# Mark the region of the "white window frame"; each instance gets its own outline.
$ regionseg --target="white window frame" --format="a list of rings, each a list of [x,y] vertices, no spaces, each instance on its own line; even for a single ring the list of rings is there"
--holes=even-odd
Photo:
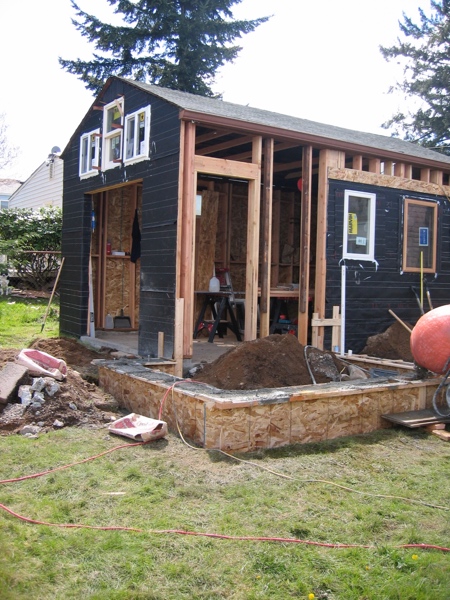
[[[101,136],[99,128],[83,134],[80,137],[79,162],[79,175],[81,179],[93,176],[99,173],[99,168],[100,138]],[[92,154],[92,150],[94,147],[94,157]],[[87,166],[83,171],[84,164]],[[92,138],[94,141],[94,145],[92,145]],[[86,147],[86,154],[84,151]]]
[[[150,104],[132,113],[125,116],[124,141],[124,147],[123,152],[124,160],[124,164],[130,164],[144,160],[149,158],[150,124],[150,115],[151,113]],[[141,127],[144,129],[144,139],[139,142],[139,139],[136,139],[136,132],[140,131]],[[132,140],[129,139],[132,134],[134,135]],[[128,156],[130,150],[133,152]],[[143,114],[143,119],[140,118]],[[132,144],[131,149],[129,144]]]
[[[345,190],[344,203],[343,243],[343,258],[358,260],[375,261],[375,225],[376,203],[376,194],[352,190]],[[348,251],[349,233],[349,208],[350,198],[355,197],[369,200],[369,210],[368,208],[369,222],[365,234],[367,253],[361,253]],[[363,241],[364,236],[360,236]]]
[[[123,134],[124,112],[124,99],[121,97],[106,105],[103,110],[103,133],[102,156],[102,169],[103,171],[117,167],[121,165],[123,158]],[[109,128],[108,123],[108,118],[111,111],[119,111],[120,123],[116,122],[113,127]],[[116,157],[110,159],[110,153],[113,142],[118,149],[118,153]]]

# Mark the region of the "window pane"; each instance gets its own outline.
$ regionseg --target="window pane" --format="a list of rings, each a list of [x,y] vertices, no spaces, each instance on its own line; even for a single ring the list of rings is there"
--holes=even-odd
[[[81,138],[81,173],[86,173],[88,169],[88,138],[89,137],[85,136]]]
[[[113,106],[112,108],[108,109],[107,116],[107,131],[108,133],[116,129],[121,125],[121,115],[119,110],[117,106]]]
[[[352,254],[370,254],[370,199],[365,197],[349,196],[348,201],[348,230],[347,245],[346,252]]]
[[[119,135],[109,139],[109,161],[120,160],[121,156],[121,148],[120,150],[121,142],[121,135]]]
[[[134,117],[127,120],[127,129],[126,152],[126,158],[129,159],[133,157],[135,153],[134,151],[135,145],[135,121]]]
[[[409,202],[407,205],[406,217],[405,221],[407,242],[406,247],[406,268],[417,269],[433,269],[434,265],[435,231],[435,205],[430,204],[429,206]],[[421,260],[423,261],[421,266]]]

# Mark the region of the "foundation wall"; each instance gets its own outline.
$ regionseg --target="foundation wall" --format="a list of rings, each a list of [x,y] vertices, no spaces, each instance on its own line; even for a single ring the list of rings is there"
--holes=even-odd
[[[169,429],[176,432],[178,427],[185,438],[205,448],[244,452],[262,448],[273,448],[291,444],[317,442],[392,427],[381,415],[431,408],[433,395],[439,383],[440,379],[409,381],[368,380],[347,383],[258,390],[243,392],[228,392],[205,385],[176,378],[166,373],[150,370],[138,361],[98,361],[100,385],[107,392],[114,396],[126,410],[157,419],[162,404],[161,419],[167,422]]]

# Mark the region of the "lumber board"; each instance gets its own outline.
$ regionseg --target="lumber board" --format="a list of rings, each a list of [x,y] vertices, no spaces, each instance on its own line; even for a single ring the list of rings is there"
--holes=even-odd
[[[382,418],[396,424],[403,425],[410,428],[415,428],[436,423],[450,423],[450,416],[446,417],[442,417],[432,410],[430,409],[425,409],[423,410],[402,412],[404,413],[384,414],[381,415]]]
[[[434,435],[445,441],[450,442],[450,432],[445,430],[437,430],[437,429],[430,432]]]

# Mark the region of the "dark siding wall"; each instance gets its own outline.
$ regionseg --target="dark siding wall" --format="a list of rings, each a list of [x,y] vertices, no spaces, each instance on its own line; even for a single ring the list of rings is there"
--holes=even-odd
[[[426,274],[434,308],[450,302],[450,204],[445,198],[408,192],[389,188],[373,187],[347,182],[330,181],[328,213],[326,315],[331,317],[332,305],[341,305],[341,276],[344,210],[344,191],[348,189],[376,193],[375,262],[346,260],[346,348],[358,353],[362,350],[369,336],[385,331],[394,321],[387,309],[393,310],[401,319],[413,325],[421,315],[412,287],[416,288],[420,295],[420,273],[402,273],[403,211],[403,201],[405,197],[438,201],[438,244],[437,275]],[[424,310],[429,310],[424,293]]]
[[[143,178],[141,244],[141,285],[139,339],[139,353],[144,356],[156,356],[158,332],[165,332],[165,351],[168,356],[173,349],[176,257],[176,228],[178,196],[179,150],[180,125],[177,108],[117,79],[107,90],[102,100],[107,104],[119,95],[125,95],[125,115],[149,104],[151,105],[150,140],[150,160],[126,167],[120,166],[88,179],[80,181],[78,173],[79,135],[102,125],[102,111],[90,111],[65,154],[63,251],[66,261],[61,279],[61,332],[77,336],[86,334],[87,328],[88,306],[88,275],[90,240],[90,225],[91,203],[87,192]]]

